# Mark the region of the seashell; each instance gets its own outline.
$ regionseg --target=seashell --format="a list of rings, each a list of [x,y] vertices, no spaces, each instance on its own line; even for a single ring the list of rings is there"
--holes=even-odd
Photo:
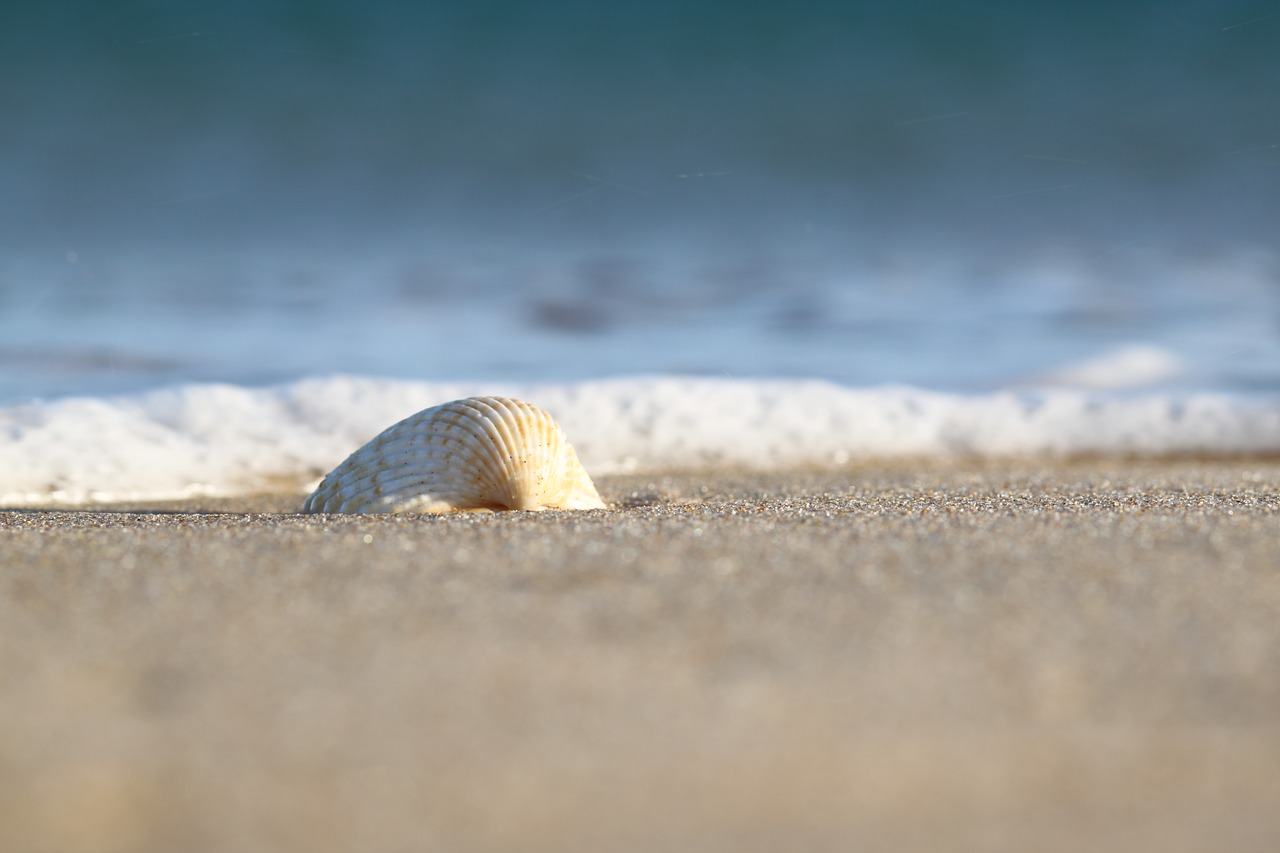
[[[479,510],[605,509],[605,505],[558,424],[542,409],[515,399],[496,397],[471,397],[426,409],[391,426],[355,452],[327,475],[302,506],[305,513],[442,513]]]

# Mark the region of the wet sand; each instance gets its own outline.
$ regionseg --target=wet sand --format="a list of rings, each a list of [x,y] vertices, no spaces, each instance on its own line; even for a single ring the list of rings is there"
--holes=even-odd
[[[683,476],[599,478],[613,511],[420,517],[297,516],[298,495],[77,511],[16,510],[0,513],[0,851],[447,851],[1100,850],[1131,851],[1274,850],[1280,823],[1280,461],[1248,460],[890,465],[763,475],[731,471]]]

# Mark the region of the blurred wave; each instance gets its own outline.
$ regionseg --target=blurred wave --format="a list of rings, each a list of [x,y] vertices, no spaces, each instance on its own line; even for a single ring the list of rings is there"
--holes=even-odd
[[[1280,386],[1280,63],[1275,62],[1280,18],[1248,2],[1018,4],[1014,2],[795,2],[508,3],[196,2],[53,0],[0,7],[0,400],[136,390],[170,381],[278,382],[337,370],[413,378],[565,381],[640,372],[819,377],[857,384],[896,382],[969,392],[1004,387],[1132,345],[1161,348],[1185,365],[1160,381],[1239,391]]]

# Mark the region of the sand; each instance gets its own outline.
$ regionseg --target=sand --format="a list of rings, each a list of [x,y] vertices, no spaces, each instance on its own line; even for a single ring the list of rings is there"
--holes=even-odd
[[[745,851],[804,850],[1271,851],[1280,839],[1280,461],[1208,461],[899,464],[763,475],[741,472],[599,479],[612,511],[419,517],[297,516],[297,494],[91,511],[18,510],[0,513],[0,851],[108,851]]]

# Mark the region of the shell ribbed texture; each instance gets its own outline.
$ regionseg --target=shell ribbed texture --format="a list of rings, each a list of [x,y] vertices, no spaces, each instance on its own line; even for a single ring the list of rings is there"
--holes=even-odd
[[[605,506],[558,424],[542,409],[512,398],[478,397],[455,401],[421,411],[386,429],[333,470],[304,502],[303,512],[378,513],[410,512],[433,513],[490,509],[591,509]]]

